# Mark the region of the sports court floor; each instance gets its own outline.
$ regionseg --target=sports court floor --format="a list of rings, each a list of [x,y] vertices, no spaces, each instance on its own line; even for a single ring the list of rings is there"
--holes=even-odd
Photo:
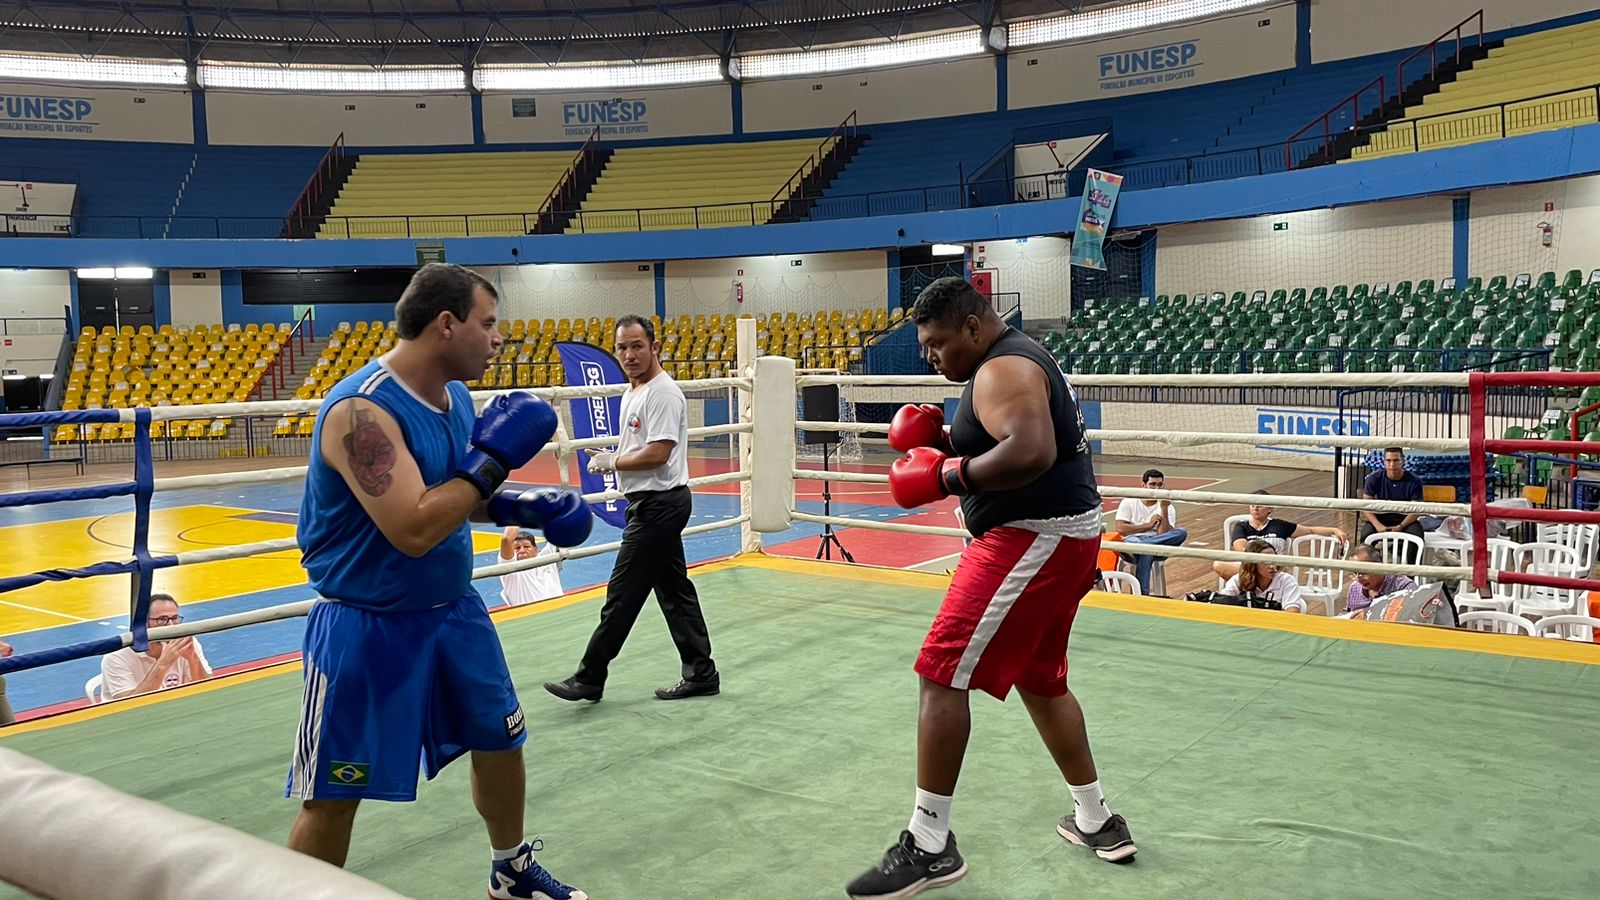
[[[302,488],[296,481],[156,493],[149,542],[154,553],[170,553],[293,537]],[[130,498],[0,509],[0,545],[12,549],[0,559],[0,577],[130,557],[134,519]],[[46,583],[0,595],[0,635],[20,653],[84,641],[126,631],[129,585],[127,575]],[[180,567],[158,571],[154,587],[178,598],[186,618],[212,617],[313,598],[294,551],[249,558]],[[86,705],[84,683],[99,672],[98,660],[91,658],[8,676],[8,695],[19,716],[26,719]],[[299,651],[303,623],[289,620],[204,636],[206,657],[219,672],[230,673],[286,659]],[[956,539],[846,528],[840,538],[858,561],[892,567],[923,567],[942,572],[953,566],[962,544]],[[856,518],[954,526],[953,501],[913,512],[894,506],[884,484],[834,483],[831,513]],[[738,484],[707,486],[696,491],[693,525],[738,515]],[[767,553],[805,558],[816,556],[821,526],[801,524],[784,534],[765,536]],[[686,551],[691,563],[725,557],[739,551],[736,528],[687,538]],[[568,591],[605,582],[614,557],[607,555],[565,563],[560,579]],[[497,562],[500,530],[483,525],[475,535],[478,566]],[[542,458],[516,475],[520,483],[555,484],[559,480],[553,460]],[[801,480],[796,486],[799,509],[822,513],[822,482]],[[728,471],[733,463],[725,458],[702,456],[690,460],[694,477]],[[1215,477],[1172,477],[1168,483],[1185,488],[1223,484]],[[596,520],[591,544],[617,540],[621,531]],[[501,603],[497,579],[475,584],[491,606]],[[1138,484],[1137,477],[1112,471],[1100,477],[1103,484]],[[106,481],[127,478],[125,467],[101,466]],[[849,466],[860,471],[886,471],[886,463],[871,461]]]
[[[1071,677],[1086,709],[1109,803],[1129,819],[1141,850],[1134,865],[1110,866],[1063,842],[1053,828],[1071,801],[1019,704],[974,699],[974,740],[952,818],[972,874],[938,896],[958,900],[1052,900],[1056,898],[1591,897],[1600,872],[1594,722],[1600,719],[1600,661],[1590,646],[1093,594],[1073,633]],[[495,614],[528,718],[529,828],[543,835],[547,865],[600,900],[804,900],[842,896],[842,884],[874,861],[904,824],[912,791],[916,692],[910,665],[947,580],[939,575],[744,555],[695,570],[725,684],[722,697],[664,705],[649,692],[677,676],[677,657],[660,622],[643,616],[598,705],[567,705],[543,694],[539,682],[568,673],[594,622],[597,591]],[[285,665],[8,728],[0,744],[121,789],[280,843],[296,808],[280,796],[300,696],[297,664]],[[350,868],[412,897],[478,897],[485,871],[484,834],[468,799],[466,766],[455,765],[410,805],[367,804],[358,820]]]

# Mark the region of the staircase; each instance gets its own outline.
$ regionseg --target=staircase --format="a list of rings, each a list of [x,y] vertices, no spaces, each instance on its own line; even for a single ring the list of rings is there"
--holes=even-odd
[[[292,341],[295,348],[291,353],[286,347],[258,384],[252,399],[266,401],[295,399],[296,392],[303,382],[305,377],[314,367],[329,342],[329,336],[307,340],[303,350],[297,338]],[[280,374],[283,387],[279,389]]]
[[[856,132],[851,132],[835,143],[821,161],[801,179],[800,183],[775,211],[770,221],[774,223],[798,221],[809,218],[810,212],[824,192],[867,142],[869,135]]]

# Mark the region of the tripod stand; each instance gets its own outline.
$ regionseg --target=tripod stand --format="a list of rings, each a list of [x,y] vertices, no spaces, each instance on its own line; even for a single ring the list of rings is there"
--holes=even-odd
[[[823,528],[817,553],[815,558],[832,560],[832,549],[836,546],[842,560],[853,563],[854,559],[833,529],[831,523],[823,523]],[[823,516],[831,516],[831,482],[825,478],[822,482]],[[829,462],[830,458],[829,443],[822,442],[822,468],[824,473],[830,471]]]

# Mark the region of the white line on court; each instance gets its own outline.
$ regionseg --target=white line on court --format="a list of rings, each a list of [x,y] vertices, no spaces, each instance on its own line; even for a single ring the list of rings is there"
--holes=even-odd
[[[67,619],[76,622],[88,622],[95,620],[91,618],[75,616],[73,615],[26,605],[9,601],[0,600],[0,605],[8,606],[14,608],[35,613]],[[47,630],[40,627],[40,629],[27,629],[29,631]],[[11,632],[17,634],[27,633],[27,631]]]

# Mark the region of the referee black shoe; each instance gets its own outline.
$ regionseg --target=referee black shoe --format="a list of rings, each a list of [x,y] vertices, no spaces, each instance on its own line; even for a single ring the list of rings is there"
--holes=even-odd
[[[952,885],[964,877],[969,869],[957,849],[953,833],[949,835],[944,849],[937,853],[929,853],[918,848],[911,831],[903,831],[896,844],[890,847],[876,867],[865,872],[846,887],[846,894],[854,900],[900,900],[913,897],[923,892]]]
[[[579,681],[575,675],[565,680],[558,682],[546,682],[543,686],[549,693],[561,699],[574,702],[585,700],[595,702],[602,700],[603,686],[587,684]]]
[[[656,698],[662,700],[673,700],[684,699],[699,696],[713,696],[720,693],[720,677],[715,676],[707,680],[698,680],[684,679],[672,686],[655,690]]]
[[[1125,819],[1120,815],[1112,815],[1096,832],[1086,833],[1078,828],[1074,815],[1068,814],[1058,822],[1057,832],[1070,843],[1093,850],[1098,857],[1109,862],[1121,862],[1129,860],[1135,855],[1136,849]]]

